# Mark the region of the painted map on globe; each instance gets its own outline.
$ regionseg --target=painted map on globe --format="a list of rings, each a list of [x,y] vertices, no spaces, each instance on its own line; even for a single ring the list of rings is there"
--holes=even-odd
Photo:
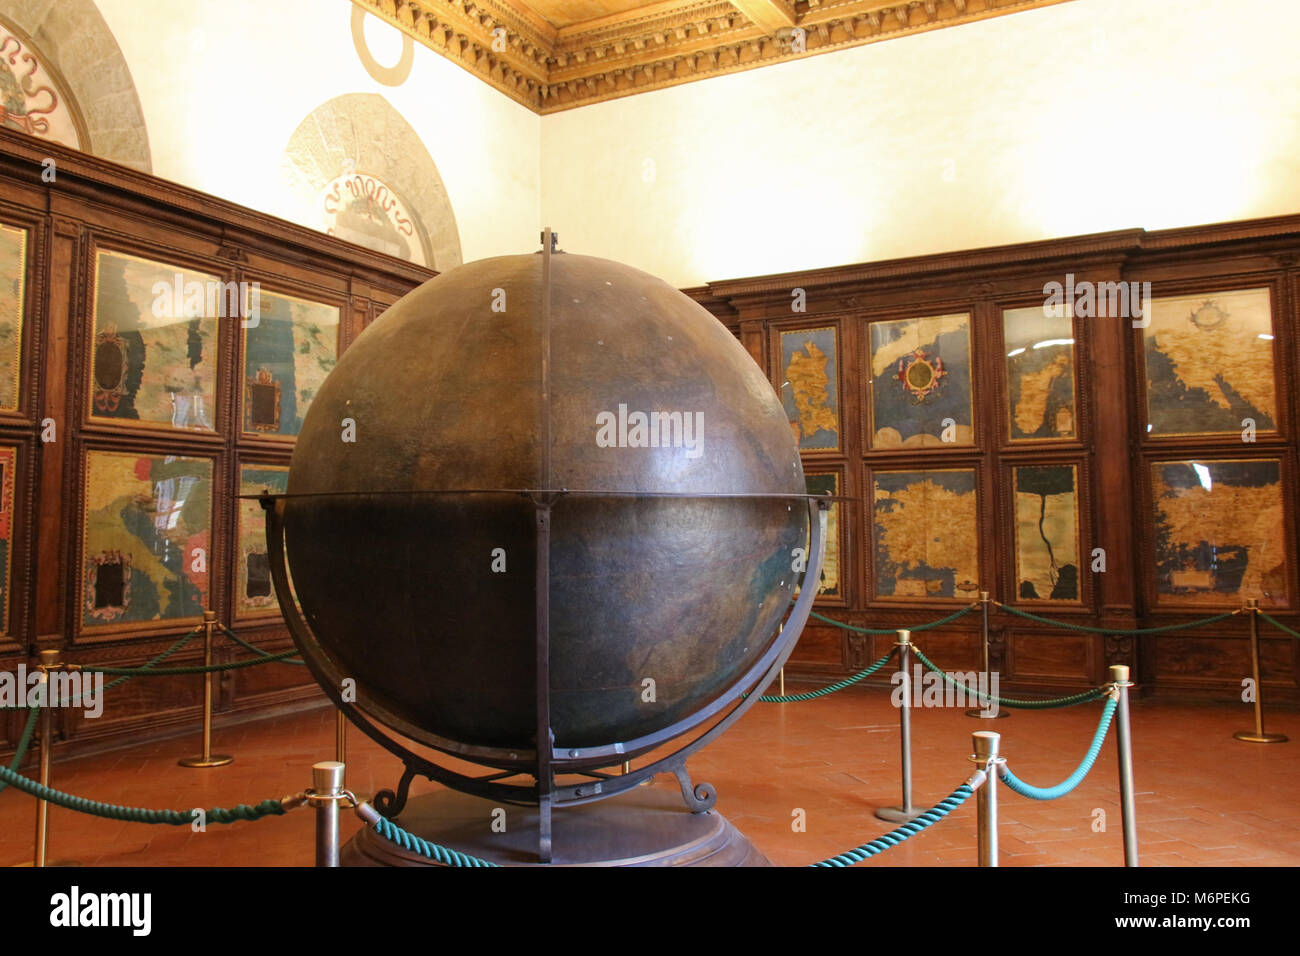
[[[1252,597],[1267,606],[1287,605],[1286,542],[1279,460],[1262,460],[1157,462],[1152,465],[1157,599],[1163,603],[1188,604],[1240,605]]]
[[[970,317],[967,313],[871,323],[869,327],[870,345],[872,446],[876,448],[937,446],[943,444],[969,445],[973,443],[971,399]]]
[[[243,405],[244,431],[262,434],[296,435],[300,432],[308,407],[337,361],[340,312],[339,307],[259,290],[256,321],[250,316],[245,332],[245,383]]]
[[[84,522],[82,625],[88,627],[114,623],[197,617],[206,606],[209,583],[212,462],[208,459],[149,456],[91,450],[86,462],[86,500]]]
[[[1148,432],[1152,435],[1173,434],[1210,434],[1242,432],[1248,418],[1258,432],[1276,430],[1273,332],[1269,290],[1251,290],[1151,300],[1149,325],[1143,332],[1147,385]]]
[[[971,469],[900,472],[877,472],[874,477],[873,523],[875,591],[878,597],[934,598],[967,598],[979,590],[979,550],[975,472]]]

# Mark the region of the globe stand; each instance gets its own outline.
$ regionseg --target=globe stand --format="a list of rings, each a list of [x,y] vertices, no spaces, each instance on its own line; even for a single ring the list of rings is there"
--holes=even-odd
[[[537,552],[536,657],[537,740],[548,743],[531,751],[469,745],[440,737],[411,724],[366,694],[342,696],[345,677],[316,641],[289,584],[284,545],[284,514],[291,495],[256,495],[267,515],[267,539],[270,570],[283,616],[304,662],[339,710],[366,735],[400,759],[405,767],[395,790],[378,790],[372,805],[384,816],[394,820],[407,809],[411,781],[418,775],[462,793],[503,805],[535,807],[529,830],[535,830],[537,863],[554,862],[554,810],[603,801],[634,789],[657,774],[671,772],[676,777],[686,809],[697,815],[711,812],[717,792],[710,784],[691,782],[685,760],[720,735],[751,707],[784,665],[811,612],[816,589],[807,585],[820,577],[826,546],[828,510],[836,497],[807,495],[665,495],[612,492],[575,492],[561,489],[542,491],[510,490],[534,501]],[[808,559],[799,596],[772,644],[728,691],[695,713],[660,730],[626,741],[591,747],[556,749],[550,721],[549,554],[552,504],[563,496],[581,494],[605,497],[739,498],[804,501],[810,514]],[[371,716],[389,728],[451,756],[481,764],[496,771],[482,776],[468,776],[417,754],[376,726]],[[674,752],[624,774],[603,773],[692,732],[699,733]],[[374,862],[372,835],[363,837],[355,850]],[[411,813],[422,819],[423,796],[411,804]],[[587,812],[584,816],[610,824],[612,815]],[[565,846],[560,860],[577,859],[575,848]],[[506,782],[520,775],[534,778],[531,785]],[[674,855],[672,842],[653,853]],[[481,808],[475,826],[488,830]],[[366,712],[357,707],[356,698],[368,700]],[[710,840],[722,839],[712,822]],[[583,777],[579,782],[560,781],[561,777]]]

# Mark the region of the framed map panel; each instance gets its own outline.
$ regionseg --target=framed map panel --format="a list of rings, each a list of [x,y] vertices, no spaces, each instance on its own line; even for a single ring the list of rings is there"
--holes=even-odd
[[[1050,439],[1068,439],[1076,437],[1075,387],[1075,367],[1072,311],[1067,303],[1054,312],[1043,306],[1003,310],[1003,336],[1006,349],[1006,373],[1010,440],[1015,441]]]
[[[905,471],[876,471],[873,476],[872,526],[874,593],[877,598],[931,599],[938,598],[969,599],[978,593],[980,577],[976,473],[974,469],[937,469]]]
[[[1016,562],[1016,599],[1020,601],[1042,601],[1081,602],[1077,469],[1073,464],[1013,467]]]
[[[1269,289],[1260,289],[1153,299],[1149,306],[1150,323],[1142,332],[1146,377],[1147,436],[1241,434],[1249,418],[1258,433],[1277,430],[1277,398],[1274,371],[1273,327]]]
[[[244,433],[262,436],[297,436],[308,408],[326,376],[337,364],[340,312],[339,306],[315,302],[260,289],[256,293],[250,288],[245,306],[244,339],[244,368],[241,407]]]
[[[239,614],[277,610],[278,603],[271,577],[266,535],[266,523],[265,512],[258,501],[241,498],[238,502],[239,519],[238,534],[238,574],[236,582],[236,610]],[[289,469],[285,466],[258,464],[242,464],[240,470],[240,495],[258,494],[268,490],[274,494],[286,494]]]
[[[835,327],[780,332],[780,373],[782,377],[781,396],[793,432],[801,451],[838,451],[841,446],[838,333]]]
[[[1151,466],[1154,517],[1155,598],[1159,604],[1240,605],[1252,597],[1263,606],[1289,606],[1284,505],[1279,459],[1228,460],[1155,461]]]
[[[869,404],[871,447],[881,449],[948,445],[967,446],[974,444],[971,383],[970,314],[958,314],[875,322],[868,325],[871,386]]]
[[[20,374],[22,335],[25,301],[27,230],[0,223],[0,412],[18,410],[20,393]]]
[[[164,428],[214,432],[217,403],[219,316],[238,314],[238,299],[227,301],[234,283],[223,283],[219,277],[113,251],[97,251],[92,301],[92,341],[90,347],[89,417]]]
[[[827,511],[827,538],[826,549],[817,596],[841,600],[843,594],[841,571],[842,544],[839,503],[832,503]],[[840,494],[840,479],[838,471],[816,473],[805,473],[806,490],[810,494],[829,494],[835,496]]]
[[[212,459],[92,450],[86,456],[82,564],[81,623],[84,628],[131,622],[178,620],[200,616],[207,604],[209,591],[213,464]]]
[[[15,481],[16,475],[17,449],[11,446],[0,446],[0,586],[3,590],[0,594],[0,634],[8,635],[10,631],[11,586],[14,536]]]

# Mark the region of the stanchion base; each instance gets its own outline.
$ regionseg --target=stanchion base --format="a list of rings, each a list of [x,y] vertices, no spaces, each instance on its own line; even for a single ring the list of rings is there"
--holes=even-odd
[[[695,814],[684,808],[676,789],[638,787],[611,799],[556,810],[553,820],[553,866],[637,866],[766,867],[772,864],[731,824],[714,810]],[[494,803],[448,790],[412,797],[395,822],[405,829],[429,841],[506,866],[542,866],[537,859],[537,809],[533,807],[504,807],[506,832],[493,832]],[[340,849],[341,866],[435,866],[431,860],[382,838],[370,827],[364,827]]]
[[[874,814],[877,818],[888,822],[901,823],[909,822],[922,816],[925,810],[913,808],[909,810],[899,807],[886,807],[877,809]]]
[[[996,712],[991,712],[981,709],[967,709],[964,714],[969,717],[988,719],[1005,718],[1012,715],[1007,711],[1000,709]]]
[[[234,758],[228,755],[214,754],[205,758],[201,755],[183,758],[178,761],[178,766],[193,768],[203,768],[223,766],[232,763]]]
[[[59,868],[82,867],[83,865],[80,861],[72,860],[58,860],[54,861],[47,861],[44,868]],[[11,868],[35,868],[35,861],[28,861],[18,864],[14,864]]]
[[[1234,738],[1241,741],[1257,743],[1276,743],[1287,742],[1289,738],[1286,735],[1274,733],[1264,733],[1260,734],[1250,729],[1250,731],[1240,731],[1233,734]]]

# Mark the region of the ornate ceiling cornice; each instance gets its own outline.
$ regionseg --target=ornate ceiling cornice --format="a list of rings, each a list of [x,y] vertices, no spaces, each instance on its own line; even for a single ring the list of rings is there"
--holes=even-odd
[[[358,4],[539,114],[547,114],[633,94],[914,33],[1061,3],[1069,0],[911,0],[902,3],[859,0],[669,0],[557,28],[521,0],[353,0]]]

